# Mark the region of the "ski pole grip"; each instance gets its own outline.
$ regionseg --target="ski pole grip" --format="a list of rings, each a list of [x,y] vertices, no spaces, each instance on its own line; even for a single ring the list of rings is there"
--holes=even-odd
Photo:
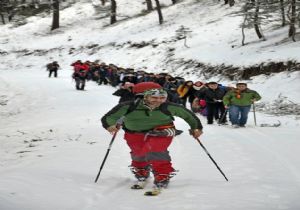
[[[119,130],[122,125],[123,125],[125,116],[123,116],[117,120],[116,125],[116,126]]]

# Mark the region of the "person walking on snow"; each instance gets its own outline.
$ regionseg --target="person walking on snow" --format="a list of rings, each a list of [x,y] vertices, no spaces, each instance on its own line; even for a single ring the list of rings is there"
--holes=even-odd
[[[223,98],[223,102],[226,108],[230,109],[229,110],[229,118],[231,122],[233,127],[237,128],[240,127],[244,127],[247,122],[249,112],[252,104],[257,101],[261,99],[261,97],[256,91],[248,89],[246,83],[237,83],[236,85],[236,89],[230,91],[226,93],[226,94]]]
[[[230,90],[227,88],[220,88],[217,82],[211,82],[207,83],[207,88],[206,88],[198,94],[199,98],[203,98],[206,102],[207,112],[207,124],[213,124],[214,117],[216,120],[221,119],[220,123],[225,124],[226,122],[226,116],[223,116],[225,112],[225,108],[222,100],[227,90]]]
[[[73,67],[74,65],[74,71],[72,75],[72,77],[75,81],[75,86],[77,90],[84,90],[87,78],[88,73],[89,71],[89,67],[87,63],[88,62],[82,63],[80,62],[82,61],[78,61],[72,64]]]
[[[60,67],[58,63],[56,62],[58,61],[53,61],[53,62],[46,65],[47,69],[48,72],[49,70],[49,74],[48,77],[50,78],[53,72],[55,78],[56,76],[57,78],[57,72]]]
[[[116,124],[117,120],[124,116],[123,127],[125,131],[124,138],[131,150],[131,156],[132,160],[131,167],[134,174],[138,181],[144,181],[149,177],[151,169],[154,176],[154,184],[159,188],[167,186],[170,178],[174,175],[174,171],[168,149],[176,132],[173,122],[174,120],[173,116],[179,117],[185,120],[190,126],[190,134],[197,139],[202,133],[202,124],[195,114],[184,107],[173,103],[166,102],[167,97],[167,93],[159,84],[152,82],[143,82],[134,86],[133,91],[137,94],[143,94],[143,98],[137,101],[119,104],[102,117],[101,121],[104,128],[108,130],[112,134],[118,131]]]
[[[193,87],[193,81],[189,81],[191,80],[184,82],[183,84],[178,87],[177,92],[178,93],[183,105],[186,107],[187,98],[190,96],[191,96]]]

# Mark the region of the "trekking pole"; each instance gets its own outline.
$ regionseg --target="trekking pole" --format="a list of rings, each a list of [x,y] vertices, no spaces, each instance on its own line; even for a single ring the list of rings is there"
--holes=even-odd
[[[228,112],[228,111],[227,107],[224,112],[218,122],[218,126],[219,125],[222,123]]]
[[[225,175],[218,165],[215,161],[211,156],[207,150],[204,146],[199,139],[200,138],[195,138],[198,142],[200,145],[204,150],[209,157],[212,161],[223,176],[226,180],[227,181],[228,181],[227,177]]]
[[[113,135],[112,139],[111,140],[108,148],[104,158],[101,165],[98,173],[95,180],[95,184],[97,182],[101,172],[103,168],[109,153],[111,149],[113,143],[116,137],[119,130],[123,123],[123,117],[121,118],[117,121],[116,126],[118,129]]]
[[[255,106],[254,102],[252,102],[253,108],[254,119],[255,127],[257,125],[256,118]]]

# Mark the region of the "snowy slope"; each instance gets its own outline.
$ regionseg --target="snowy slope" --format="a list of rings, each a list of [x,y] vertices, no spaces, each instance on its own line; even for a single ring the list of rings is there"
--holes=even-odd
[[[122,138],[122,132],[118,135],[98,183],[93,182],[107,149],[111,137],[101,126],[99,119],[118,102],[118,98],[111,95],[115,89],[108,86],[98,86],[90,81],[87,85],[87,91],[81,92],[75,90],[71,75],[70,63],[77,59],[88,60],[98,59],[127,67],[148,68],[148,71],[160,72],[163,68],[175,75],[182,74],[181,70],[164,65],[168,49],[172,47],[176,48],[175,59],[197,59],[203,62],[243,65],[255,64],[260,61],[294,59],[299,60],[299,43],[287,43],[274,46],[274,42],[283,40],[286,35],[284,29],[272,31],[268,29],[265,35],[271,38],[264,42],[257,42],[254,34],[249,34],[250,45],[240,48],[240,31],[236,28],[242,20],[229,14],[239,9],[221,6],[217,1],[201,1],[196,5],[189,0],[170,7],[171,1],[164,0],[164,4],[169,7],[164,13],[166,22],[163,27],[158,25],[156,13],[125,20],[113,26],[107,26],[108,19],[101,19],[102,14],[95,14],[90,2],[80,2],[61,12],[62,28],[50,33],[51,18],[32,17],[25,26],[13,28],[9,25],[1,26],[0,43],[2,52],[8,52],[1,55],[0,87],[0,210],[51,210],[114,209],[127,210],[131,209],[226,210],[238,209],[247,210],[299,209],[300,180],[299,137],[299,117],[293,115],[276,117],[257,112],[257,123],[276,122],[279,118],[283,125],[278,128],[263,128],[254,126],[252,112],[249,116],[249,128],[235,130],[229,127],[208,126],[205,119],[201,118],[204,125],[204,135],[200,138],[230,180],[227,183],[195,140],[188,135],[188,126],[180,119],[176,119],[176,126],[186,132],[175,139],[170,149],[173,159],[174,167],[180,171],[172,180],[169,188],[156,198],[143,197],[143,191],[133,191],[128,188],[134,180],[127,166],[130,164],[129,150]],[[281,94],[294,103],[300,103],[299,91],[300,87],[299,72],[254,77],[248,84],[263,95],[262,103],[271,103]],[[120,16],[136,17],[145,6],[140,2],[119,0]],[[185,48],[182,41],[172,42],[176,31],[182,24],[193,31],[187,43],[192,48]],[[56,59],[62,67],[58,78],[47,78],[44,64]],[[139,49],[130,47],[129,41],[133,43],[148,42],[161,44],[156,47],[147,46]],[[100,48],[90,49],[85,47],[98,44]],[[188,79],[199,80],[196,76],[190,75]],[[131,10],[124,9],[126,4]],[[73,47],[74,54],[69,53]],[[218,80],[222,78],[210,78]]]
[[[249,210],[264,209],[299,209],[300,178],[299,141],[299,126],[291,126],[295,121],[289,118],[285,119],[289,126],[283,126],[279,128],[265,128],[255,127],[250,114],[249,127],[245,129],[234,129],[227,127],[209,126],[205,124],[205,119],[201,118],[204,125],[204,134],[201,138],[204,144],[231,181],[226,182],[195,140],[188,135],[188,126],[180,119],[176,119],[176,126],[186,131],[180,136],[175,138],[170,150],[173,158],[174,167],[180,171],[172,180],[170,187],[157,198],[143,197],[143,191],[135,191],[128,189],[134,180],[127,167],[130,163],[129,150],[119,133],[97,185],[93,182],[106,151],[111,137],[100,125],[99,118],[117,103],[117,97],[110,96],[114,88],[104,86],[100,87],[93,83],[88,83],[87,91],[81,92],[75,90],[70,80],[68,71],[60,72],[60,78],[47,78],[43,71],[34,70],[26,73],[2,72],[0,79],[2,84],[9,84],[9,89],[17,95],[11,95],[7,107],[7,117],[1,119],[0,206],[2,210],[77,209],[157,209],[244,209]],[[257,117],[259,121],[277,119],[273,117],[267,117],[259,113]],[[14,113],[14,109],[20,112]]]

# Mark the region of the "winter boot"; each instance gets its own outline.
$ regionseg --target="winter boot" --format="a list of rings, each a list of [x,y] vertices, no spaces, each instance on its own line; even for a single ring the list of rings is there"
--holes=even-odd
[[[150,173],[150,169],[149,167],[139,168],[136,167],[132,167],[131,170],[135,176],[138,180],[139,181],[144,181],[149,177]]]
[[[155,177],[154,184],[157,188],[166,188],[168,186],[170,178],[169,174],[158,174],[153,177]]]

